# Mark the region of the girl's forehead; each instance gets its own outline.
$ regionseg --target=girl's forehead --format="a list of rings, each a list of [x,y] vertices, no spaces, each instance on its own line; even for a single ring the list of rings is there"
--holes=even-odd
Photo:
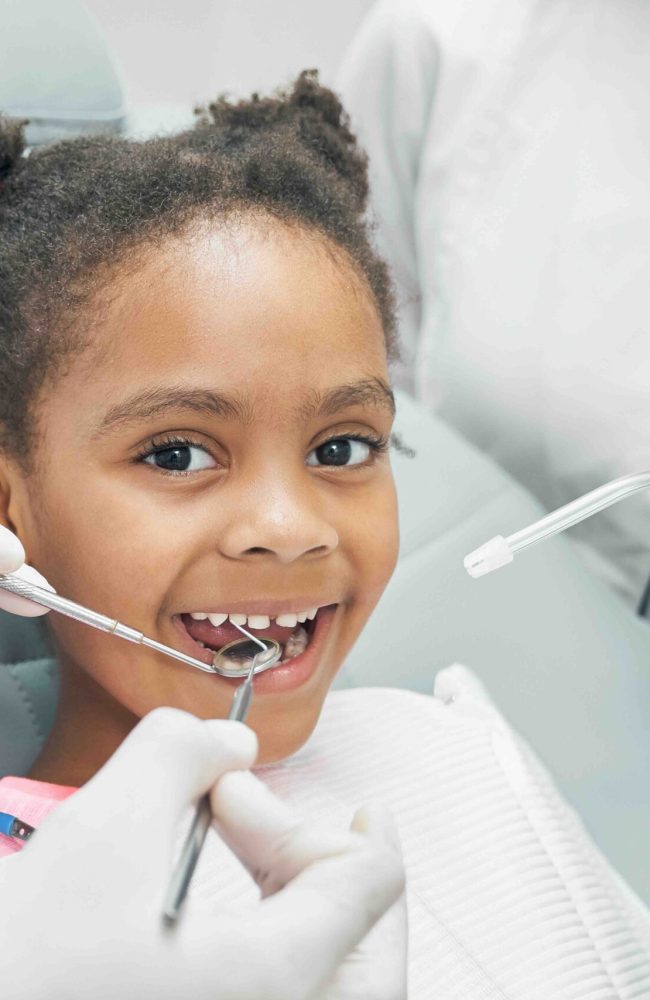
[[[150,253],[138,270],[118,277],[107,308],[102,311],[97,335],[112,363],[166,367],[198,363],[209,369],[216,361],[223,372],[243,364],[253,372],[261,365],[273,369],[290,366],[307,376],[309,370],[323,364],[385,364],[385,342],[380,318],[370,289],[344,253],[307,233],[269,224],[259,230],[249,224],[201,231],[186,239],[172,242],[158,254]]]
[[[379,382],[387,386],[388,376],[383,328],[371,292],[344,256],[310,235],[279,226],[275,228],[258,229],[247,227],[205,230],[144,256],[138,267],[117,277],[97,315],[93,337],[98,347],[79,363],[76,389],[77,406],[107,413],[116,407],[130,408],[130,400],[141,398],[144,406],[159,393],[199,398],[202,392],[236,400],[252,416],[267,412],[271,416],[308,409],[339,387]]]

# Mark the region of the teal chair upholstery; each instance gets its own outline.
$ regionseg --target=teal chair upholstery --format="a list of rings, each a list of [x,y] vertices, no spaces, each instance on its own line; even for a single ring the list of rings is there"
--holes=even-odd
[[[118,133],[125,128],[126,112],[121,82],[99,24],[81,0],[4,0],[0,6],[0,111],[15,118],[28,119],[27,142],[32,146],[79,134]]]

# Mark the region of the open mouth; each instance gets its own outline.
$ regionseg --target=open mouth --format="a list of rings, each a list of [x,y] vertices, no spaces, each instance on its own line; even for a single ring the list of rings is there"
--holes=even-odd
[[[199,648],[196,657],[211,665],[215,654],[228,644],[246,638],[236,625],[240,625],[257,638],[275,640],[280,646],[282,653],[277,665],[282,666],[306,652],[316,631],[320,614],[326,610],[325,606],[312,608],[296,613],[284,613],[273,616],[196,612],[180,614],[179,618],[187,634]],[[242,660],[232,660],[233,670],[242,670]]]

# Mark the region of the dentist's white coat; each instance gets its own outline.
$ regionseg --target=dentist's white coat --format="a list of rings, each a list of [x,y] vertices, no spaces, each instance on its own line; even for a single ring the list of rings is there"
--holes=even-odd
[[[405,364],[397,379],[508,469],[551,509],[618,475],[650,468],[650,5],[643,0],[385,0],[372,9],[348,53],[339,80],[341,94],[370,157],[372,185],[381,246],[397,277]],[[650,497],[644,494],[586,523],[574,532],[592,566],[636,603],[650,571]]]

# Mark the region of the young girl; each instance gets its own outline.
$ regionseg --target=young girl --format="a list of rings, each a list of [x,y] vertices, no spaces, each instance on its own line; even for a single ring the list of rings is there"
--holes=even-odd
[[[645,928],[633,930],[625,893],[502,721],[462,671],[443,676],[436,700],[400,691],[352,691],[327,698],[328,688],[392,574],[398,547],[395,492],[388,457],[394,409],[387,364],[397,354],[387,271],[372,250],[364,219],[367,192],[366,165],[334,95],[304,73],[289,94],[232,105],[222,100],[208,107],[190,133],[139,143],[103,138],[66,141],[24,158],[19,126],[4,124],[0,200],[0,520],[20,537],[31,561],[63,595],[125,622],[162,642],[210,662],[214,651],[240,635],[233,622],[282,643],[284,664],[257,677],[249,723],[259,736],[261,777],[304,813],[347,824],[355,802],[373,795],[388,801],[398,817],[409,880],[411,997],[540,996],[540,974],[557,984],[575,982],[576,964],[600,962],[605,983],[620,958],[602,955],[624,933],[639,981],[650,974]],[[0,782],[0,811],[33,795],[52,804],[92,777],[145,712],[169,704],[206,718],[227,716],[234,684],[51,614],[47,622],[62,680],[55,725],[28,778]],[[253,885],[214,834],[195,876],[193,898],[243,908],[254,897]],[[612,919],[595,927],[589,917],[595,867],[603,884],[596,895]],[[567,972],[556,922],[565,920],[567,948],[581,953]]]

